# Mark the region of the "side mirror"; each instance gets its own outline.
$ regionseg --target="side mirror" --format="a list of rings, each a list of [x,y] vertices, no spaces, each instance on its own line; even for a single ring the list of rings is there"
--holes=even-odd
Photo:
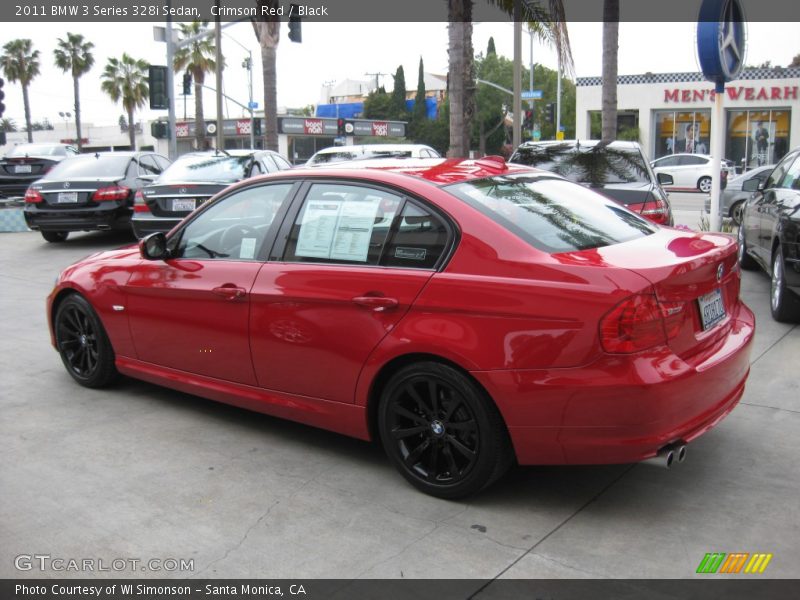
[[[752,177],[744,182],[742,186],[742,190],[748,192],[755,192],[763,188],[763,183],[759,181],[758,177]]]
[[[164,260],[168,256],[166,235],[162,232],[157,232],[149,235],[140,240],[139,245],[140,255],[147,260]]]
[[[674,180],[672,176],[666,173],[658,173],[657,176],[658,183],[663,186],[669,186],[674,184]]]

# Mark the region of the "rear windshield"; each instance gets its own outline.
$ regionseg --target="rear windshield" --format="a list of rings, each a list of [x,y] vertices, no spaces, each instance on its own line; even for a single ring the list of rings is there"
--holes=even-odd
[[[592,249],[629,241],[654,233],[657,229],[644,219],[602,196],[584,187],[557,178],[526,175],[508,175],[470,181],[451,185],[444,188],[536,248],[549,253],[557,253]]]
[[[250,155],[240,156],[208,155],[210,156],[189,156],[178,159],[168,169],[164,171],[158,179],[159,183],[178,181],[183,182],[189,181],[206,182],[220,182],[231,183],[245,179],[247,166],[253,161]]]
[[[351,150],[344,150],[336,152],[325,153],[321,153],[314,156],[309,160],[308,165],[313,165],[340,162],[354,160],[362,160],[380,158],[407,158],[412,157],[412,150],[370,150],[366,149],[357,151]]]
[[[599,186],[606,184],[639,183],[647,183],[651,181],[649,171],[638,149],[632,148],[620,148],[598,145],[579,147],[572,144],[520,147],[511,158],[510,162],[531,166],[559,174],[567,179],[578,183]]]
[[[124,177],[128,166],[131,160],[131,156],[122,156],[106,155],[102,156],[84,155],[64,159],[53,168],[44,178],[50,180],[76,178],[85,178]]]
[[[66,156],[67,152],[65,147],[51,144],[25,144],[14,147],[5,155],[8,157],[23,157],[27,155],[32,156],[38,156],[42,157],[47,156]]]

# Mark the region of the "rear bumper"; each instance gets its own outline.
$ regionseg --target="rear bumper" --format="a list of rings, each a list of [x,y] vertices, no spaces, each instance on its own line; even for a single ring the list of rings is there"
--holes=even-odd
[[[7,180],[0,179],[0,198],[23,197],[25,194],[29,185],[36,179],[24,180],[5,179]]]
[[[112,205],[110,202],[108,206],[62,210],[55,210],[43,209],[34,204],[26,204],[24,211],[24,217],[29,228],[38,231],[83,231],[121,229],[129,229],[132,210],[126,206]]]
[[[664,346],[631,356],[608,355],[590,365],[573,369],[496,371],[472,372],[495,400],[506,422],[520,464],[600,464],[636,462],[652,457],[665,445],[679,440],[689,442],[711,429],[733,409],[741,398],[749,371],[749,355],[755,324],[753,313],[741,302],[729,335],[709,354],[703,356],[700,362],[689,364]]]

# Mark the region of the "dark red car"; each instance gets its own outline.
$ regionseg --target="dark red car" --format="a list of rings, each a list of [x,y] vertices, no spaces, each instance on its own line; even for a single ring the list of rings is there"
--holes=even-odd
[[[686,444],[711,428],[733,409],[744,392],[755,317],[741,301],[736,241],[726,235],[664,229],[594,192],[549,173],[488,158],[475,161],[441,160],[370,161],[355,166],[293,170],[245,181],[221,192],[168,234],[152,233],[137,246],[96,254],[64,270],[48,300],[52,339],[73,379],[90,388],[108,384],[118,372],[186,392],[366,439],[379,439],[395,466],[413,485],[435,496],[454,498],[477,492],[499,478],[515,460],[520,464],[599,464],[682,458]]]

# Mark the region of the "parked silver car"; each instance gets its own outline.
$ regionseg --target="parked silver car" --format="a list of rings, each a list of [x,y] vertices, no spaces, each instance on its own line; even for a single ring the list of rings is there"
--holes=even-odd
[[[742,189],[744,182],[755,178],[759,183],[763,183],[774,168],[775,165],[765,165],[750,170],[730,180],[726,188],[722,193],[722,200],[721,213],[723,217],[728,216],[734,221],[736,225],[741,225],[742,211],[746,200],[751,196],[752,192],[744,191]],[[710,199],[708,196],[705,201],[705,211],[709,214],[711,210]]]

